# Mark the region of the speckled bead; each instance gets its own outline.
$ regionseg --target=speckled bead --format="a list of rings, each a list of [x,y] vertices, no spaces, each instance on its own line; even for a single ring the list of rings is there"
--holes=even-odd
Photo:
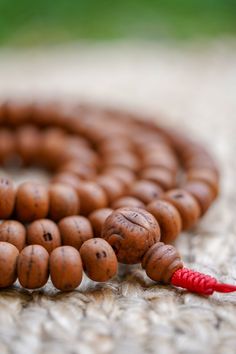
[[[49,196],[47,187],[42,184],[37,183],[33,182],[26,182],[21,184],[18,188],[16,195],[16,213],[18,220],[25,223],[29,222],[46,217],[48,213],[49,207]]]
[[[62,218],[58,224],[61,236],[62,244],[72,246],[77,249],[80,249],[81,245],[87,240],[93,237],[93,230],[90,222],[86,217],[80,216],[69,216],[69,217]]]
[[[212,189],[214,194],[214,198],[216,198],[219,193],[219,177],[215,170],[211,169],[203,168],[194,168],[196,169],[191,169],[187,171],[187,180],[190,181],[200,181],[205,183],[209,185]]]
[[[118,266],[117,258],[111,246],[104,239],[98,238],[94,238],[87,241],[81,246],[80,253],[82,259],[84,270],[88,277],[93,280],[99,282],[103,282],[107,281],[116,275]]]
[[[49,255],[45,248],[39,245],[30,245],[22,250],[18,258],[17,271],[19,281],[22,287],[29,289],[36,289],[42,287],[47,283],[49,275]]]
[[[153,200],[161,197],[163,193],[163,189],[155,183],[150,181],[143,180],[139,180],[133,184],[129,192],[129,195],[136,198],[140,200],[145,204],[149,203]]]
[[[95,183],[93,182],[81,182],[77,188],[77,190],[80,200],[80,212],[81,214],[86,216],[88,215],[95,210],[98,209],[107,207],[108,201],[105,193],[103,189]]]
[[[114,211],[105,221],[102,232],[102,237],[111,245],[117,256],[118,261],[122,263],[132,264],[139,263],[146,252],[152,245],[160,240],[160,228],[154,216],[145,210],[140,208],[121,208]]]
[[[165,190],[168,190],[175,187],[176,182],[175,179],[175,174],[170,171],[167,169],[159,167],[151,167],[145,169],[141,172],[140,177],[145,180],[148,180],[152,182],[156,183]]]
[[[211,205],[215,197],[213,189],[206,183],[200,181],[196,181],[192,180],[185,184],[183,188],[192,195],[197,201],[200,207],[201,211],[201,216],[204,215]]]
[[[156,200],[147,205],[147,209],[156,219],[160,227],[161,233],[161,241],[167,244],[173,243],[178,236],[181,231],[182,226],[182,222],[181,217],[177,209],[170,203],[166,201],[160,200]]]
[[[104,223],[107,218],[113,211],[113,209],[109,208],[101,208],[103,209],[96,210],[89,215],[89,219],[91,223],[93,229],[94,235],[94,237],[101,237],[102,228]]]
[[[97,184],[103,189],[106,194],[109,205],[111,203],[115,200],[125,194],[125,188],[123,183],[118,179],[116,177],[104,175],[100,175],[96,180]]]
[[[113,176],[122,182],[126,188],[130,187],[133,182],[134,182],[135,178],[135,173],[130,170],[124,167],[118,166],[116,167],[112,167],[106,168],[103,172],[104,175]]]
[[[57,221],[58,221],[64,217],[78,214],[79,212],[79,198],[75,189],[68,185],[62,184],[52,184],[49,188],[49,216],[52,220]]]
[[[74,248],[70,246],[62,246],[57,248],[51,253],[50,258],[50,274],[53,285],[59,290],[64,291],[71,291],[78,287],[82,280],[83,271],[81,258],[79,252]]]
[[[15,203],[15,191],[13,183],[11,179],[3,177],[1,177],[0,180],[0,219],[7,219],[12,215]]]
[[[27,230],[27,243],[32,245],[33,244],[37,244],[43,246],[49,253],[53,251],[52,250],[61,245],[61,239],[59,230],[57,225],[52,221],[48,219],[40,219],[35,221],[28,225]]]
[[[12,244],[20,251],[24,248],[26,241],[26,230],[23,224],[15,220],[7,220],[0,224],[0,241],[2,241],[7,242]]]
[[[124,196],[114,201],[111,206],[114,209],[122,208],[124,207],[128,207],[145,208],[145,204],[140,200],[134,197],[126,196]]]
[[[16,268],[17,266],[17,261],[19,253],[18,249],[13,245],[9,243],[5,242],[0,242],[0,269],[1,273],[0,280],[0,288],[5,288],[10,286],[13,285],[16,280],[17,276]]]
[[[183,267],[183,263],[179,254],[175,248],[171,245],[167,245],[161,242],[155,244],[147,251],[142,260],[142,266],[145,270],[148,276],[153,280],[157,282],[161,282],[167,284],[169,283],[172,276],[175,271]]]
[[[174,205],[180,214],[182,222],[182,229],[185,230],[189,229],[194,226],[197,222],[200,216],[201,212],[200,207],[196,199],[188,192],[182,189],[175,189],[167,192],[162,198],[164,200]]]

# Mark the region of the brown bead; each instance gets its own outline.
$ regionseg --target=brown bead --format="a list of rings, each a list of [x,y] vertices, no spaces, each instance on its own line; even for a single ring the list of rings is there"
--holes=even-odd
[[[117,271],[118,265],[117,259],[115,253],[109,243],[104,240],[100,238],[95,238],[85,242],[81,247],[80,252],[83,264],[84,270],[88,277],[93,280],[99,282],[103,282],[107,281],[116,275]]]
[[[56,183],[68,185],[74,188],[74,189],[78,189],[77,188],[80,182],[80,179],[76,176],[73,174],[66,172],[61,172],[53,176],[52,180],[51,178],[51,183]]]
[[[0,224],[0,241],[2,241],[7,242],[12,244],[20,251],[24,248],[26,239],[26,231],[24,225],[17,221],[13,220],[7,220]]]
[[[16,195],[16,211],[17,217],[20,221],[25,222],[29,222],[46,217],[48,213],[49,207],[49,195],[47,187],[41,184],[32,182],[26,182],[21,184],[18,188]]]
[[[36,244],[37,245],[31,245],[24,248],[21,252],[18,258],[17,270],[18,276],[19,281],[22,287],[30,289],[36,289],[42,287],[47,283],[49,275],[49,255],[45,248],[41,246]]]
[[[180,256],[176,249],[171,245],[167,245],[161,242],[158,242],[151,247],[146,253],[143,258],[142,262],[142,266],[145,270],[148,276],[153,280],[158,282],[162,282],[168,284],[174,272],[178,269],[182,268],[183,266]]]
[[[14,186],[12,181],[8,178],[1,177],[0,180],[0,219],[6,219],[10,217],[12,215],[14,207],[15,201],[15,191]]]
[[[116,177],[104,175],[100,175],[96,180],[97,184],[105,191],[108,201],[108,203],[112,203],[115,200],[123,195],[124,195],[125,189],[124,184],[118,179]]]
[[[160,229],[155,217],[145,210],[140,208],[121,208],[114,211],[105,221],[102,232],[102,236],[113,248],[117,256],[119,262],[123,263],[132,264],[139,263],[145,253],[152,245],[160,240]]]
[[[151,167],[143,170],[140,175],[142,179],[148,180],[158,184],[159,185],[165,190],[167,190],[175,187],[175,175],[167,169],[159,167]]]
[[[152,167],[157,167],[164,168],[168,170],[173,173],[177,172],[178,165],[176,159],[174,155],[170,153],[163,153],[162,151],[154,150],[150,153],[146,154],[144,158],[143,159],[143,167],[149,168]]]
[[[33,162],[37,157],[40,146],[41,140],[41,136],[39,130],[37,129],[33,126],[24,126],[22,127],[16,131],[16,137],[15,135],[16,143],[16,151],[20,156],[23,161],[24,165],[27,165]]]
[[[62,291],[71,291],[78,287],[82,280],[83,271],[81,258],[79,252],[74,248],[70,246],[63,246],[57,248],[51,253],[50,258],[50,274],[53,285],[58,289]]]
[[[181,231],[182,224],[181,217],[177,209],[170,203],[166,201],[160,200],[156,200],[152,202],[147,206],[147,211],[149,211],[156,219],[160,227],[161,233],[161,241],[165,243],[165,244],[169,244],[173,242],[178,236]]]
[[[163,193],[163,189],[155,183],[150,181],[142,180],[141,180],[134,183],[129,192],[129,195],[134,197],[140,200],[145,204],[149,203],[153,200],[161,197]]]
[[[140,200],[134,197],[124,196],[114,201],[111,206],[114,210],[115,209],[126,207],[132,207],[145,208],[145,204]]]
[[[189,193],[186,191],[182,189],[175,189],[167,192],[162,198],[162,199],[167,201],[174,205],[179,212],[182,220],[182,226],[183,230],[186,230],[194,226],[198,220],[200,216],[200,207],[198,203],[194,197]]]
[[[111,168],[106,168],[103,172],[104,175],[114,176],[115,177],[122,182],[125,186],[126,187],[128,187],[134,182],[135,178],[135,173],[130,170],[124,167],[109,167]]]
[[[73,174],[80,179],[85,180],[90,180],[94,178],[96,174],[95,168],[85,163],[81,163],[81,162],[76,160],[72,160],[64,164],[60,167],[60,171],[68,173]]]
[[[140,165],[139,159],[138,159],[136,155],[131,153],[126,152],[122,154],[118,153],[113,154],[106,157],[104,157],[106,167],[113,167],[117,166],[124,167],[131,170],[132,171],[136,171],[139,169]]]
[[[75,247],[76,249],[80,249],[81,245],[87,240],[93,237],[93,230],[90,221],[86,218],[82,216],[69,216],[69,217],[62,218],[58,224],[58,226],[60,231],[62,243],[63,245],[67,245]]]
[[[15,142],[14,135],[10,130],[4,129],[2,128],[0,131],[0,163],[3,164],[7,163],[12,156],[14,152],[15,148]]]
[[[61,239],[59,230],[57,225],[52,221],[48,219],[40,219],[31,223],[27,228],[27,243],[32,245],[33,244],[37,244],[42,246],[50,253],[52,250],[61,245]]]
[[[64,217],[78,214],[79,210],[79,198],[75,189],[68,185],[62,184],[54,184],[49,187],[49,197],[50,203],[49,212],[49,216],[52,220],[57,221],[58,221]]]
[[[80,200],[80,213],[85,216],[89,214],[93,211],[97,209],[103,208],[107,206],[107,198],[105,193],[102,188],[95,183],[93,182],[81,182],[77,188],[77,190]]]
[[[16,281],[17,275],[16,268],[17,264],[17,260],[19,253],[18,249],[13,245],[9,243],[5,242],[0,242],[0,269],[1,273],[0,280],[0,288],[5,288],[10,286]]]
[[[187,180],[190,181],[200,181],[206,183],[212,188],[214,193],[214,197],[216,197],[218,195],[219,191],[219,178],[217,174],[214,170],[210,169],[198,168],[199,169],[195,168],[197,169],[192,169],[187,172]]]
[[[188,182],[184,185],[183,189],[190,193],[197,201],[200,207],[201,211],[201,215],[204,215],[211,205],[214,199],[214,193],[212,188],[206,183],[199,181],[193,181],[195,180]]]
[[[104,223],[106,219],[113,211],[113,209],[107,208],[101,208],[103,209],[96,210],[89,215],[89,219],[92,225],[95,237],[101,237],[102,228]]]

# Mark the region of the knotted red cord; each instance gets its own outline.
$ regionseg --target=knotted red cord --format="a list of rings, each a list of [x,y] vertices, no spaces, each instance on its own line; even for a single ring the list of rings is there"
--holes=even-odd
[[[215,278],[195,271],[190,269],[183,268],[176,270],[171,279],[171,284],[175,286],[184,288],[192,292],[204,295],[210,295],[214,293],[214,291],[225,293],[236,291],[236,286],[228,284],[218,283]]]

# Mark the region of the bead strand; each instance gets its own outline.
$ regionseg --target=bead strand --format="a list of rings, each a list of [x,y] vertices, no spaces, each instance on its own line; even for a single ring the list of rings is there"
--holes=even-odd
[[[48,184],[29,181],[21,183],[17,188],[9,177],[0,177],[0,219],[4,220],[0,225],[0,267],[1,271],[0,288],[11,286],[17,278],[22,286],[29,289],[34,289],[44,286],[50,277],[54,286],[61,291],[73,290],[81,283],[83,271],[94,281],[107,281],[116,275],[118,262],[130,264],[141,263],[147,274],[154,281],[179,285],[184,281],[190,290],[194,288],[190,280],[186,280],[186,273],[192,279],[188,272],[180,273],[183,266],[180,256],[173,244],[181,231],[191,229],[208,210],[219,193],[219,172],[214,161],[208,152],[199,144],[178,132],[158,126],[154,122],[123,112],[90,105],[64,106],[57,102],[41,104],[32,102],[27,104],[9,101],[0,105],[0,163],[4,166],[14,165],[17,156],[21,167],[34,165],[47,169],[51,176]]]

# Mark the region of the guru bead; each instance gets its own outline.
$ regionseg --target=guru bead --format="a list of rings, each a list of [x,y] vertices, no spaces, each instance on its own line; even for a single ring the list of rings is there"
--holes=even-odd
[[[13,182],[8,178],[1,177],[0,180],[0,219],[5,219],[9,218],[12,214],[14,208],[15,200],[15,190],[13,184]]]
[[[182,226],[183,230],[185,230],[189,229],[195,225],[198,220],[200,216],[200,207],[198,203],[194,197],[189,193],[186,191],[182,189],[175,189],[167,192],[162,198],[162,199],[167,201],[174,205],[179,212],[182,220]]]
[[[20,251],[24,248],[26,240],[26,230],[24,226],[24,225],[17,221],[13,220],[7,220],[0,224],[0,241],[4,241],[12,244]]]
[[[180,256],[176,249],[171,245],[166,245],[161,242],[155,244],[147,251],[142,260],[142,266],[145,270],[148,276],[153,280],[158,282],[162,282],[168,284],[174,272],[178,269],[182,268],[183,266]]]
[[[17,264],[17,260],[19,253],[18,249],[13,245],[9,243],[5,242],[0,242],[0,274],[1,272],[0,281],[0,288],[5,288],[10,286],[16,281],[17,275],[16,268]]]
[[[58,224],[58,226],[60,231],[62,242],[63,245],[67,245],[75,247],[76,249],[80,249],[81,245],[87,240],[93,237],[93,230],[90,222],[86,217],[80,216],[69,216],[69,217],[62,218]]]
[[[139,263],[146,252],[152,245],[160,240],[160,229],[158,224],[153,215],[141,208],[121,208],[114,211],[105,221],[102,232],[102,236],[113,248],[117,256],[118,261],[122,263],[132,264]]]
[[[49,208],[49,196],[47,187],[42,184],[31,182],[26,182],[21,184],[18,188],[16,195],[16,214],[18,219],[23,222],[27,223],[47,216]]]
[[[30,245],[22,250],[18,258],[17,270],[18,276],[19,281],[22,287],[30,289],[36,289],[42,287],[47,283],[49,275],[49,255],[45,248],[39,245]]]
[[[32,245],[33,244],[37,244],[42,246],[50,253],[52,250],[61,245],[61,239],[59,230],[57,225],[52,221],[48,219],[40,219],[31,223],[27,228],[27,243]]]
[[[73,290],[78,287],[82,280],[82,273],[83,271],[81,258],[79,252],[74,248],[70,246],[62,246],[57,248],[51,253],[50,258],[50,274],[53,285],[58,289],[62,291],[69,291]]]
[[[112,248],[109,243],[104,240],[100,238],[95,238],[88,240],[82,245],[80,249],[80,253],[85,273],[87,274],[89,278],[95,281],[99,282],[103,282],[107,281],[114,276],[117,272],[118,265],[116,256]]]
[[[113,209],[107,208],[104,208],[96,210],[89,215],[89,219],[91,223],[94,232],[94,236],[97,237],[101,237],[102,229],[103,226],[105,221],[109,215],[113,212]]]
[[[49,197],[50,203],[49,212],[49,216],[52,220],[57,221],[58,221],[64,217],[78,214],[79,210],[79,198],[75,190],[75,189],[68,185],[62,184],[54,184],[49,187]]]
[[[156,200],[147,205],[147,209],[156,219],[160,227],[161,233],[161,241],[167,244],[172,243],[177,237],[181,231],[182,223],[180,215],[177,209],[170,203],[165,201],[160,200]]]

